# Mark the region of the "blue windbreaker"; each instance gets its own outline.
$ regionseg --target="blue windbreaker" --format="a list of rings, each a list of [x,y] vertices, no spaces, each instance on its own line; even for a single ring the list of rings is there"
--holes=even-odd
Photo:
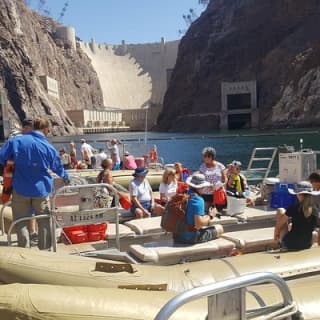
[[[39,131],[33,131],[29,133],[9,139],[3,146],[0,151],[0,163],[4,165],[8,159],[13,159],[15,165],[15,169],[12,182],[13,187],[18,194],[28,197],[45,197],[52,191],[53,185],[53,178],[48,170],[48,168],[62,178],[68,178],[68,174],[64,170],[62,162],[57,151],[47,140],[44,134]]]

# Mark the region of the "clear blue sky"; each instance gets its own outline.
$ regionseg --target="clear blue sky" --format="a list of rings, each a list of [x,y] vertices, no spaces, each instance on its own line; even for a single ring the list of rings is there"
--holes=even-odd
[[[123,39],[128,43],[158,42],[162,36],[168,41],[180,38],[179,30],[186,30],[186,24],[182,16],[184,14],[189,14],[189,8],[194,9],[195,13],[199,16],[204,7],[198,4],[198,0],[70,0],[62,21],[64,25],[70,25],[75,27],[77,36],[87,42],[93,38],[99,43],[119,44]],[[57,20],[67,0],[26,0],[32,8],[38,9],[40,2],[44,3],[43,8],[50,10],[50,16]]]

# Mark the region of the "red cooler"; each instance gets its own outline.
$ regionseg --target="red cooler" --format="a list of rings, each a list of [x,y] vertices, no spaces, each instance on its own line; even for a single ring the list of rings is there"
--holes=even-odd
[[[144,167],[145,165],[145,159],[142,157],[137,157],[139,158],[135,158],[135,160],[137,167]]]

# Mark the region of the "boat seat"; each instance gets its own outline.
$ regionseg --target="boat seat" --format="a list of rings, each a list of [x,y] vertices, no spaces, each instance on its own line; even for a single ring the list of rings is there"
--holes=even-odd
[[[162,228],[160,224],[161,224],[161,217],[159,216],[157,217],[153,217],[142,219],[136,219],[125,222],[125,225],[128,227],[138,235],[147,235],[157,233],[166,232]]]
[[[119,214],[119,218],[121,222],[124,221],[130,220],[135,218],[135,216],[130,210],[122,209],[124,208],[119,208],[118,210]]]
[[[274,248],[279,246],[273,241],[274,233],[274,227],[269,227],[271,228],[266,228],[246,230],[232,232],[228,232],[221,235],[221,237],[234,243],[237,249],[238,249],[243,253],[249,253],[263,251]],[[318,239],[318,232],[313,230],[313,244],[317,245]]]
[[[207,242],[192,245],[182,244],[176,244],[171,240],[161,241],[146,243],[144,245],[134,244],[129,246],[129,252],[141,261],[144,262],[159,264],[164,265],[180,263],[186,261],[194,261],[212,258],[224,257],[230,255],[235,246],[233,242],[222,238],[221,238]]]
[[[134,238],[136,234],[135,233],[134,231],[133,231],[128,227],[122,224],[119,224],[119,230],[120,238]],[[107,229],[106,232],[106,239],[112,240],[116,238],[116,224],[114,223],[108,223]]]
[[[224,225],[228,225],[237,224],[238,223],[238,219],[234,217],[228,216],[223,216],[223,214],[220,218],[214,217],[210,222],[211,225],[218,224]]]
[[[237,249],[241,250],[242,253],[265,251],[266,249],[274,247],[275,244],[273,240],[274,236],[274,227],[268,228],[254,229],[248,230],[244,230],[232,232],[228,232],[221,235],[221,237],[234,243]]]
[[[237,219],[238,218],[247,222],[253,222],[258,221],[271,219],[273,220],[275,219],[276,211],[275,209],[265,210],[264,207],[258,208],[260,207],[246,207],[244,213],[237,215]]]
[[[138,235],[148,235],[158,233],[166,232],[161,226],[161,218],[159,215],[158,217],[154,217],[142,219],[136,219],[125,222],[126,227],[127,226],[131,229]],[[221,216],[221,218],[220,219],[215,217],[215,218],[211,220],[211,225],[217,224],[226,225],[231,224],[235,224],[239,221],[236,218],[227,216]]]
[[[12,220],[12,210],[11,206],[5,206],[3,213],[4,225],[4,230],[2,230],[2,232],[7,233],[11,224]],[[3,204],[0,204],[0,210],[2,210],[3,206]],[[13,233],[15,233],[15,229],[14,228]]]

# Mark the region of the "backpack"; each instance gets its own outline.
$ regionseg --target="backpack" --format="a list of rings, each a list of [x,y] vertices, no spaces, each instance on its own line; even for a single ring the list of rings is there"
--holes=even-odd
[[[188,202],[190,195],[186,194],[177,194],[171,198],[171,199],[167,204],[164,212],[161,219],[161,227],[165,230],[177,234],[187,232],[195,231],[194,225],[187,224],[186,222],[185,215]]]
[[[14,164],[13,160],[8,160],[4,168],[3,177],[3,189],[1,199],[3,204],[9,201],[11,197],[13,189],[12,182],[14,171]]]
[[[182,181],[184,181],[185,183],[186,179],[190,176],[190,170],[187,168],[183,168],[182,171]]]

